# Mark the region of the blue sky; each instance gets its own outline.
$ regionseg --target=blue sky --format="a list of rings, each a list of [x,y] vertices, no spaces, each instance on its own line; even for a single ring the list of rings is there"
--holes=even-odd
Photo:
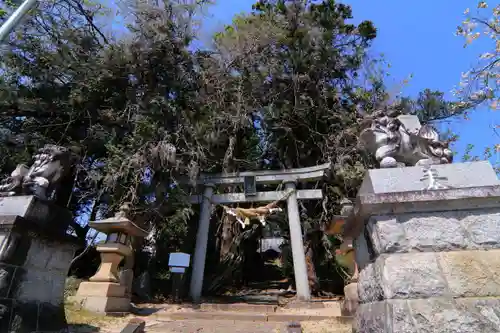
[[[386,84],[397,88],[400,82],[412,74],[413,78],[403,90],[404,94],[414,96],[424,89],[429,88],[443,91],[449,99],[453,98],[450,92],[459,82],[461,73],[467,71],[475,62],[479,54],[490,45],[479,42],[465,49],[463,39],[454,35],[455,29],[464,18],[463,13],[467,7],[474,8],[477,4],[476,0],[449,1],[424,0],[414,1],[378,0],[344,0],[343,2],[352,6],[353,10],[354,22],[365,20],[373,21],[378,30],[378,36],[373,46],[373,53],[383,53],[386,59],[391,65],[390,71],[391,75]],[[461,118],[444,122],[440,127],[450,128],[461,137],[454,147],[459,159],[468,144],[474,144],[476,153],[481,154],[484,148],[500,142],[500,137],[496,136],[491,127],[500,123],[500,113],[484,108],[471,112],[470,121]],[[208,11],[209,16],[205,19],[203,34],[205,38],[231,21],[232,17],[236,14],[250,10],[254,0],[218,0]],[[497,161],[496,157],[492,157],[492,164]]]

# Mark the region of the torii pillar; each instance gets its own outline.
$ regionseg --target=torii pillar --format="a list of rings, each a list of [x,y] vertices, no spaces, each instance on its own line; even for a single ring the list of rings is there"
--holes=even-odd
[[[296,186],[295,182],[289,182],[285,184],[286,190],[293,191],[287,199],[287,208],[291,243],[295,280],[296,284],[297,298],[301,300],[309,300],[311,296],[308,280],[307,272],[307,268],[303,243],[303,239],[297,197]]]
[[[211,200],[215,186],[212,184],[206,184],[204,189],[199,223],[196,237],[196,241],[192,272],[190,284],[190,296],[194,302],[199,302],[201,297],[203,284],[204,272],[208,240],[212,205]]]

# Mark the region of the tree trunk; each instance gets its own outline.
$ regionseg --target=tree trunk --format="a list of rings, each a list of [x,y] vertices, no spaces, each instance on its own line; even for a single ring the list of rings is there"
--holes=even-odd
[[[221,225],[220,248],[220,252],[219,256],[221,263],[226,256],[230,253],[233,239],[235,236],[233,222],[233,220],[226,215],[222,218]],[[223,173],[228,173],[233,172],[233,154],[236,143],[237,140],[235,136],[230,136],[229,141],[228,148],[224,157],[223,166]],[[234,189],[230,186],[227,191],[231,191]]]
[[[220,260],[222,261],[225,256],[230,252],[231,248],[232,240],[234,236],[232,220],[226,215],[224,215],[221,222],[222,226],[221,227],[222,229],[220,239],[221,237],[220,244]]]
[[[306,246],[305,255],[307,271],[308,279],[310,290],[312,295],[316,295],[319,293],[320,289],[319,281],[316,272],[314,264],[314,253],[311,241],[306,241]]]

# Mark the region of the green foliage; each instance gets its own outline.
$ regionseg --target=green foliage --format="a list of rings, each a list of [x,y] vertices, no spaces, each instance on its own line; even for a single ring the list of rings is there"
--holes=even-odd
[[[405,113],[414,114],[418,116],[421,122],[426,122],[448,118],[456,113],[454,107],[454,103],[445,100],[443,92],[426,89],[418,95],[417,99],[414,100],[410,98],[402,98],[401,101],[402,107]]]
[[[459,103],[455,103],[455,108],[464,109],[471,109],[480,106],[487,105],[492,110],[500,110],[500,97],[499,93],[500,85],[500,4],[490,4],[486,1],[478,1],[475,9],[467,8],[464,13],[465,18],[457,28],[456,35],[465,38],[464,49],[478,40],[484,40],[489,46],[489,50],[479,55],[475,66],[462,73],[460,83],[453,92],[459,99]],[[467,148],[463,158],[466,161],[486,159],[490,160],[498,173],[500,169],[497,156],[500,151],[500,144],[496,144],[492,147],[486,147],[480,157],[472,153],[474,148],[471,144]],[[496,130],[500,126],[497,124],[493,130],[495,135],[499,136]],[[491,158],[495,155],[495,159]],[[467,113],[465,114],[467,120]]]
[[[457,28],[456,34],[465,38],[464,48],[478,39],[483,38],[491,43],[491,50],[480,55],[476,66],[463,73],[460,84],[455,90],[455,94],[461,98],[461,106],[465,106],[469,107],[476,106],[485,102],[489,104],[491,109],[496,110],[500,109],[500,96],[498,95],[500,87],[500,74],[499,70],[500,66],[500,5],[497,4],[490,7],[486,1],[478,1],[477,6],[477,11],[473,14],[469,8],[464,12],[465,17],[464,21]]]

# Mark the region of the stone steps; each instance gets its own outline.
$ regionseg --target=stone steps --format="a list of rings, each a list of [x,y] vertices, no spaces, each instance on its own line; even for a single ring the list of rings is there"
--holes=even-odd
[[[201,311],[214,312],[220,311],[239,312],[250,312],[269,313],[275,313],[278,307],[277,305],[259,304],[226,304],[208,303],[204,303],[197,306],[197,310]]]
[[[295,321],[299,322],[304,321],[334,320],[340,324],[350,324],[352,321],[352,317],[329,315],[282,313],[271,312],[267,313],[245,312],[219,311],[197,311],[183,312],[160,312],[153,315],[155,319],[160,321],[177,320],[218,320],[241,321],[264,322],[284,322]]]
[[[284,306],[279,306],[276,304],[259,304],[237,303],[230,304],[226,303],[203,303],[193,307],[196,310],[213,312],[214,311],[246,312],[259,312],[264,313],[285,312],[290,310],[319,311],[328,309],[332,311],[340,311],[342,301],[322,301],[318,302],[292,302]]]

